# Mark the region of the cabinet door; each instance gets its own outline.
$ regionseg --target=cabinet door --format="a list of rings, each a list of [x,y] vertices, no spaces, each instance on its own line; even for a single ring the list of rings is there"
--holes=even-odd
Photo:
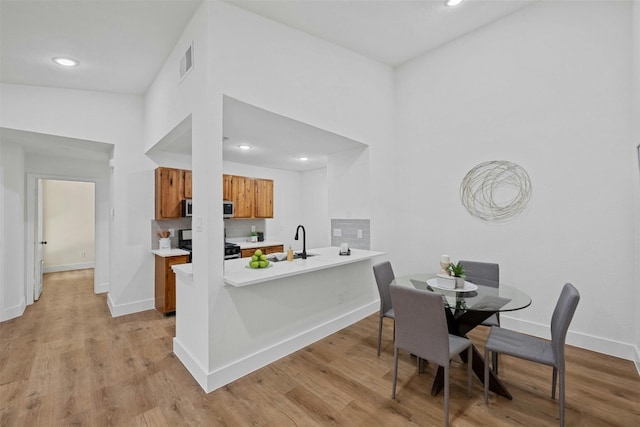
[[[183,184],[184,188],[183,195],[184,199],[191,199],[192,197],[192,172],[184,169],[183,174]]]
[[[176,285],[175,274],[170,266],[188,263],[188,256],[175,256],[171,257],[165,258],[165,282],[164,313],[176,311]]]
[[[250,248],[252,249],[242,249],[241,252],[241,258],[245,258],[250,257],[254,255],[256,249],[254,248]]]
[[[255,197],[255,218],[273,218],[273,180],[265,179],[254,179]]]
[[[183,184],[182,179],[183,177],[182,170],[169,168],[157,168],[155,172],[155,180],[156,194],[155,201],[156,219],[160,219],[177,218],[181,217],[181,204],[183,192]]]
[[[227,174],[223,175],[223,200],[228,201],[233,201],[232,177],[232,175],[225,175]]]
[[[284,252],[284,246],[282,245],[278,245],[276,246],[269,246],[261,248],[263,252],[263,253],[268,254]]]
[[[255,204],[253,179],[251,178],[239,176],[232,176],[232,191],[234,206],[234,218],[252,218],[254,215],[254,208]]]

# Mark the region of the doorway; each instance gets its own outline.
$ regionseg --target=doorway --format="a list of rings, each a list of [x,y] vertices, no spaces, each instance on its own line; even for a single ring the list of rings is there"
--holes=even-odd
[[[97,249],[106,236],[106,232],[102,230],[101,214],[97,209],[97,194],[105,184],[98,179],[27,174],[27,243],[26,284],[25,295],[27,305],[32,303],[41,296],[43,274],[47,272],[58,272],[94,268],[94,293],[102,292],[97,272],[102,255]]]
[[[81,270],[95,267],[95,183],[91,182],[44,179],[38,179],[37,191],[38,195],[37,204],[37,226],[34,252],[36,253],[34,281],[34,300],[38,299],[42,291],[42,276],[46,273]]]

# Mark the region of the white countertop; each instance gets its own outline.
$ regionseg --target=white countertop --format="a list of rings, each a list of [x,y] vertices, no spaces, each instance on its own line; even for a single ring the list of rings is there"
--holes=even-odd
[[[238,287],[252,285],[277,279],[311,272],[366,260],[386,253],[359,249],[351,249],[351,255],[347,256],[338,255],[340,248],[336,247],[307,249],[307,254],[316,254],[304,260],[299,258],[292,261],[271,262],[269,268],[255,269],[248,268],[248,258],[235,259],[225,261],[225,271],[224,280],[227,285]]]
[[[156,255],[163,257],[170,257],[184,255],[189,255],[189,252],[184,250],[175,248],[176,249],[162,249],[164,250],[156,249],[152,250],[151,252]]]

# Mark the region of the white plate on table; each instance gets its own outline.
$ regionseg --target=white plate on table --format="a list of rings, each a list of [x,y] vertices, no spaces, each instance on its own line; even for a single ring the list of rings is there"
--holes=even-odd
[[[460,288],[452,289],[448,288],[440,287],[437,282],[437,279],[428,279],[427,282],[428,285],[434,288],[437,288],[443,290],[455,292],[469,292],[474,291],[478,289],[478,286],[470,282],[466,281],[465,280],[464,288]]]

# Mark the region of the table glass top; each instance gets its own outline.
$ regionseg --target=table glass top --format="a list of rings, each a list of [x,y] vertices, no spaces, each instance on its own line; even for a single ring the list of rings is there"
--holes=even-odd
[[[511,286],[502,284],[497,288],[480,285],[478,285],[476,290],[466,292],[462,292],[442,289],[428,284],[435,282],[436,274],[419,273],[415,274],[397,277],[394,282],[402,286],[410,286],[420,289],[427,289],[442,295],[447,307],[465,310],[503,312],[523,309],[531,304],[531,298],[525,293]]]

